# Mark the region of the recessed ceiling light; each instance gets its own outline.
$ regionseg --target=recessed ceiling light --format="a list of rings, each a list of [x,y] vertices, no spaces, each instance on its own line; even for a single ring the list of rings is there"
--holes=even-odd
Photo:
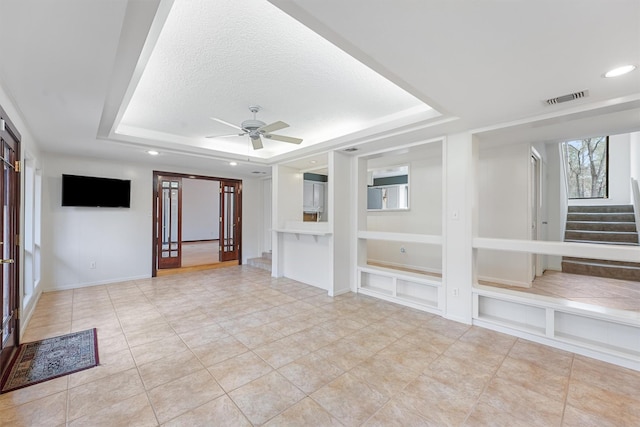
[[[154,156],[159,155],[159,152],[155,150],[150,150],[146,152],[149,153],[147,154]]]
[[[310,160],[311,165],[312,164],[316,164],[318,162],[315,160]]]
[[[613,77],[617,77],[628,73],[636,69],[636,65],[626,65],[611,70],[604,74],[604,77],[608,78]]]
[[[234,166],[238,165],[237,164],[237,162],[233,161],[229,162],[229,165]]]

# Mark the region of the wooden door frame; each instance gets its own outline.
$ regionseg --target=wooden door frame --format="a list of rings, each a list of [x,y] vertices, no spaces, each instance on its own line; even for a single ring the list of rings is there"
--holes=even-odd
[[[161,269],[170,268],[179,268],[182,263],[182,178],[173,176],[169,176],[160,174],[156,176],[157,183],[156,187],[157,195],[154,199],[158,205],[155,210],[158,234],[156,245],[156,253],[164,251],[157,248],[163,246],[164,230],[160,232],[160,225],[164,223],[164,192],[165,188],[161,184],[160,180],[167,182],[171,185],[177,182],[177,201],[178,205],[177,214],[177,222],[178,226],[177,235],[177,258],[171,257],[173,241],[169,239],[169,257],[166,259],[159,255],[156,261],[156,266],[169,263],[171,261],[177,262],[178,266],[170,266],[164,265]],[[169,188],[169,229],[168,236],[172,235],[171,229],[172,229],[171,221],[172,217],[172,193],[175,188],[171,186]],[[161,204],[163,209],[159,209]],[[162,239],[159,237],[162,233]]]
[[[195,179],[214,181],[226,181],[237,182],[241,191],[242,189],[242,180],[240,179],[226,178],[202,175],[188,174],[153,170],[153,184],[152,197],[153,201],[152,222],[152,277],[157,277],[157,255],[157,237],[156,235],[158,223],[157,211],[158,207],[158,176]],[[242,266],[242,234],[240,229],[238,235],[238,241],[240,245],[240,249],[238,253],[238,264]],[[239,216],[242,218],[242,198],[240,193],[238,210],[239,209]],[[217,193],[215,196],[218,197]]]
[[[233,194],[235,198],[233,218],[233,224],[232,228],[234,233],[233,240],[233,246],[238,245],[238,249],[231,252],[236,252],[238,260],[242,256],[240,251],[241,247],[240,243],[242,235],[242,220],[241,216],[242,210],[242,184],[236,180],[226,180],[220,181],[220,223],[219,227],[220,241],[220,262],[230,261],[222,258],[226,253],[224,249],[226,245],[225,233],[224,228],[225,224],[224,220],[226,207],[224,186],[233,186],[234,190]]]
[[[21,263],[20,252],[20,199],[21,170],[18,166],[14,171],[15,175],[10,192],[13,193],[13,199],[15,203],[10,213],[11,219],[14,229],[14,240],[12,243],[14,253],[13,255],[14,263],[10,265],[12,269],[11,275],[13,276],[13,298],[10,298],[15,312],[13,332],[14,336],[14,351],[16,350],[20,341],[21,300],[20,302],[20,267]],[[22,159],[20,154],[21,142],[21,136],[13,123],[8,117],[4,109],[0,105],[0,119],[5,121],[5,131],[16,141],[15,154],[15,160],[21,164]],[[12,354],[0,352],[0,370],[10,358]]]

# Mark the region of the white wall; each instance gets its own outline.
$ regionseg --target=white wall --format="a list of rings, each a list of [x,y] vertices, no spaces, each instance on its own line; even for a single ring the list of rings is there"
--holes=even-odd
[[[219,218],[220,214],[219,199],[219,191],[220,185],[219,181],[183,178],[182,183],[182,242],[209,240],[214,240],[219,238]]]
[[[280,256],[284,257],[282,276],[329,291],[330,293],[333,283],[333,263],[331,245],[332,247],[332,238],[328,236],[297,235],[288,233],[278,233],[280,241]]]
[[[562,171],[561,157],[558,143],[554,142],[544,144],[544,164],[545,166],[543,180],[543,202],[546,206],[546,217],[547,224],[542,226],[546,231],[545,240],[554,241],[564,241],[563,231],[566,220],[566,187],[561,175]],[[561,271],[561,265],[562,257],[556,256],[545,256],[546,262],[545,268],[550,270]]]
[[[479,210],[478,223],[478,232],[480,237],[516,239],[530,239],[529,216],[529,174],[530,148],[528,144],[515,144],[484,148],[481,143],[479,150],[478,171]],[[478,250],[478,279],[519,286],[530,286],[530,281],[528,275],[530,255],[521,253],[510,253],[486,250]]]
[[[367,211],[367,230],[434,235],[442,235],[442,143],[432,143],[420,154],[390,156],[368,161],[368,169],[409,164],[409,201],[410,209],[406,211]],[[405,267],[434,272],[442,272],[442,246],[402,242],[367,240],[367,256],[370,261],[381,262],[394,266]]]
[[[269,253],[272,249],[272,179],[264,179],[263,184],[263,246],[262,250]]]
[[[169,166],[152,166],[145,164],[130,164],[105,160],[49,155],[45,157],[43,182],[43,278],[45,290],[63,289],[149,277],[151,273],[152,257],[152,211],[153,169],[181,173],[190,173],[207,176],[216,176],[215,171],[180,170]],[[61,177],[62,173],[131,179],[131,207],[127,209],[61,207]],[[262,188],[257,179],[243,179],[243,236],[242,245],[243,263],[248,258],[257,256],[260,250],[262,226],[260,213],[262,208]],[[88,268],[93,260],[97,264],[95,269]]]
[[[633,178],[640,180],[640,132],[636,132],[631,134],[630,135],[630,140],[629,144],[630,150],[630,173]]]
[[[351,259],[351,245],[353,245],[355,234],[352,229],[351,212],[351,205],[347,202],[353,199],[354,185],[351,179],[352,169],[356,164],[353,158],[342,153],[335,151],[329,155],[329,174],[331,179],[328,183],[328,189],[325,193],[326,214],[329,209],[332,228],[332,276],[329,293],[332,296],[347,292],[353,287],[355,287],[355,283],[351,283],[351,270],[355,260]]]

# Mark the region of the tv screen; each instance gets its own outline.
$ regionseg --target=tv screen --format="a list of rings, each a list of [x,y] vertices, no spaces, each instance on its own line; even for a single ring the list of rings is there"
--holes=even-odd
[[[62,174],[62,206],[91,207],[117,207],[130,208],[130,180],[126,180]]]

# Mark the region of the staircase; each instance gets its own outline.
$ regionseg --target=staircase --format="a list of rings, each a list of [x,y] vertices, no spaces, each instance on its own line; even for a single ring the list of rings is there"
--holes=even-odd
[[[570,206],[567,217],[565,236],[565,241],[570,242],[623,245],[639,245],[638,232],[636,228],[633,205],[608,205],[606,206]],[[562,266],[562,271],[568,273],[636,281],[640,281],[640,263],[568,257],[563,257]]]
[[[271,272],[272,260],[271,252],[263,252],[262,257],[258,258],[252,258],[247,260],[247,264],[254,267],[260,268],[267,271]]]

